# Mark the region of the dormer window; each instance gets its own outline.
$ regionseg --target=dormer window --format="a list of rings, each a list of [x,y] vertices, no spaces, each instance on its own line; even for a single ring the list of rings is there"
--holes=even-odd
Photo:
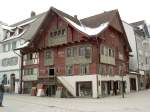
[[[10,32],[7,33],[7,38],[11,37],[10,36]]]
[[[17,29],[19,30],[19,34],[23,32],[23,31],[22,27],[21,29]]]
[[[19,29],[16,29],[15,33],[14,34],[15,36],[19,34]]]

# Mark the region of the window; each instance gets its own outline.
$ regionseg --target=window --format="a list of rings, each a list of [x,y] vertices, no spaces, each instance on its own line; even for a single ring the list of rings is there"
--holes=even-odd
[[[45,58],[47,59],[51,59],[52,57],[51,50],[46,50],[45,53]]]
[[[73,55],[72,50],[72,48],[67,48],[67,57],[71,57]]]
[[[111,65],[109,68],[109,75],[113,75],[113,67]]]
[[[61,37],[65,34],[65,29],[58,29],[54,30],[54,31],[49,33],[50,37],[58,36]]]
[[[101,64],[100,65],[100,72],[99,70],[100,75],[105,75],[105,69],[106,69],[105,65]]]
[[[86,58],[90,58],[91,52],[91,47],[85,47],[85,56]]]
[[[19,34],[23,32],[23,29],[21,28],[19,29],[17,30],[19,30]]]
[[[3,82],[6,86],[7,82],[7,75],[5,73],[3,76]]]
[[[50,32],[50,37],[53,37],[53,32]]]
[[[89,74],[89,66],[86,64],[81,64],[80,67],[80,74],[85,74],[83,75]]]
[[[85,48],[84,47],[80,47],[79,50],[79,56],[85,56]]]
[[[4,44],[3,47],[3,52],[7,52],[10,51],[11,47],[10,43],[6,44]]]
[[[38,69],[36,68],[27,68],[25,69],[24,70],[24,75],[37,75],[38,73]]]
[[[62,29],[62,35],[66,34],[65,33],[65,29]]]
[[[110,57],[111,55],[111,50],[112,49],[108,48],[109,54]]]
[[[101,45],[101,54],[104,55],[104,45]]]
[[[2,59],[2,66],[7,66],[7,60],[9,59]]]
[[[10,66],[17,65],[18,61],[18,57],[10,57],[12,58],[8,58],[2,59],[2,66]]]
[[[15,49],[16,47],[16,41],[12,42],[12,49]]]
[[[122,72],[122,67],[123,66],[119,65],[119,74],[117,75],[122,75],[123,71]]]
[[[49,68],[48,73],[49,76],[54,76],[54,68]]]
[[[10,32],[7,32],[7,38],[11,37],[10,36]]]
[[[54,34],[54,36],[57,36],[57,31],[55,31]]]
[[[108,56],[108,47],[104,46],[104,52],[105,56]]]
[[[73,75],[73,65],[69,65],[67,66],[66,67],[66,75]]]
[[[90,58],[91,54],[91,47],[87,46],[83,46],[79,48],[79,56],[83,56],[87,58]]]
[[[61,30],[58,30],[58,36],[61,35]]]
[[[77,56],[77,47],[73,47],[72,50],[73,50],[72,53],[73,51],[73,56]]]
[[[12,57],[11,60],[11,65],[17,65],[18,61],[18,57]]]
[[[15,33],[14,34],[14,35],[18,35],[19,33],[19,29],[16,29]]]
[[[29,53],[28,55],[27,53],[27,60],[32,60],[33,59],[32,54],[33,53]]]
[[[11,45],[12,44],[8,43],[8,51],[12,50],[11,49]]]
[[[103,45],[101,45],[100,52],[101,50],[101,55],[109,56],[110,57],[114,57],[115,56],[115,52],[113,48],[110,48]]]

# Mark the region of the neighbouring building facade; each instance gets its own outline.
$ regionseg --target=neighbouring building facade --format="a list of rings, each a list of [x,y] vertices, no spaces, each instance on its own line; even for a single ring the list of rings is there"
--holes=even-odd
[[[149,84],[148,77],[149,77],[150,57],[150,52],[149,50],[150,46],[149,39],[149,35],[147,27],[144,21],[140,21],[135,23],[129,24],[125,22],[123,22],[124,27],[130,44],[132,49],[132,53],[130,53],[129,64],[129,70],[131,73],[133,78],[133,74],[134,76],[138,81],[138,90],[139,90],[143,89],[148,88]]]
[[[5,90],[6,92],[15,93],[19,93],[20,91],[20,86],[21,82],[20,78],[21,70],[21,58],[20,51],[15,49],[22,47],[26,41],[22,36],[23,35],[26,33],[26,28],[30,27],[30,24],[36,20],[31,19],[29,20],[23,21],[9,26],[7,25],[1,25],[1,26],[3,29],[4,35],[2,35],[2,39],[0,41],[0,76],[1,78],[4,82]]]
[[[150,47],[150,43],[149,38],[150,40],[149,36],[150,37],[147,25],[145,21],[140,21],[130,24],[133,26],[135,34],[137,47],[138,59],[139,60],[138,63],[138,67],[139,73],[141,74],[140,83],[139,81],[140,89],[142,89],[149,88],[150,86],[150,50],[149,52]]]
[[[117,10],[106,12],[80,20],[76,17],[77,16],[73,17],[51,6],[50,10],[38,16],[36,21],[32,23],[28,29],[26,34],[21,38],[27,38],[27,42],[24,46],[19,48],[21,54],[22,60],[21,69],[22,89],[23,93],[31,93],[33,89],[37,88],[37,93],[40,97],[40,90],[43,89],[46,96],[55,96],[60,97],[64,96],[67,97],[71,96],[76,97],[91,97],[95,98],[110,95],[116,95],[121,93],[121,90],[125,92],[130,92],[130,83],[128,74],[129,62],[129,53],[131,50],[127,37],[125,33],[123,25]]]

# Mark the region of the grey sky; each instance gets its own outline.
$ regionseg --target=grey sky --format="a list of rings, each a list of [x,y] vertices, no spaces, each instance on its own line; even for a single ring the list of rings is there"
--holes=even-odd
[[[51,7],[49,6],[53,6],[69,14],[73,15],[77,14],[79,18],[81,18],[89,16],[96,14],[101,13],[104,11],[112,10],[114,9],[118,9],[120,13],[122,20],[124,20],[129,23],[145,19],[147,23],[150,23],[150,12],[149,14],[150,8],[150,4],[149,0],[1,0],[0,10],[0,21],[2,21],[6,23],[11,24],[16,22],[27,18],[30,17],[30,13],[32,10],[36,12],[37,14],[48,10]]]

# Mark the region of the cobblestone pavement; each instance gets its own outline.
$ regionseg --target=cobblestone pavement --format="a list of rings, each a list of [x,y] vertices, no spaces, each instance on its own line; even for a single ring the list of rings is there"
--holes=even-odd
[[[124,99],[120,96],[116,96],[104,98],[95,99],[81,98],[59,98],[41,97],[34,97],[26,95],[10,95],[8,94],[4,96],[4,104],[3,102],[4,107],[0,107],[0,112],[149,112],[150,102],[149,97],[150,99],[150,90],[146,90],[148,91],[143,91],[135,93],[131,93],[127,95],[124,96],[126,96]]]

